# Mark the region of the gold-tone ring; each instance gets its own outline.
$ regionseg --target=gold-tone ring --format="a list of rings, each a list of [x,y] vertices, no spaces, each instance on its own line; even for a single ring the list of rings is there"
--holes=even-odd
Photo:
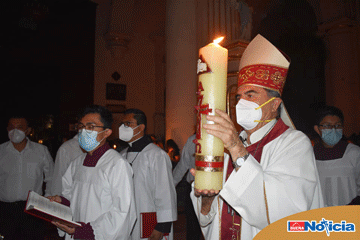
[[[195,161],[199,161],[214,162],[223,162],[224,160],[224,156],[216,156],[204,155],[206,156],[202,155],[196,155],[195,157]]]
[[[196,166],[195,169],[199,171],[210,172],[222,172],[223,170],[223,168],[218,168],[204,167],[200,167]]]

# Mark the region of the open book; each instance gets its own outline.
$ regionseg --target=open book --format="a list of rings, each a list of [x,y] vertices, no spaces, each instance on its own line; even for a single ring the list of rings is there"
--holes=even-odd
[[[61,204],[56,202],[52,202],[48,199],[40,195],[33,191],[29,191],[28,197],[25,209],[24,211],[27,213],[39,218],[43,219],[47,221],[57,221],[70,227],[80,227],[83,226],[79,223],[72,221],[72,212],[70,207]]]

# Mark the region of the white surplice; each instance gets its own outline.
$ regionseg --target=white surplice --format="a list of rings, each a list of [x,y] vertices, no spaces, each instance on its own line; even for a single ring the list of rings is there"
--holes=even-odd
[[[86,155],[82,155],[72,162],[63,177],[62,186],[63,184],[63,196],[70,201],[73,214],[73,221],[89,223],[94,230],[95,239],[109,240],[112,239],[126,240],[130,239],[130,234],[136,220],[136,214],[133,183],[133,173],[130,165],[121,157],[119,153],[112,149],[104,153],[97,163],[95,167],[82,166]],[[70,235],[66,234],[66,239],[72,239]]]
[[[267,213],[264,195],[264,188],[265,186],[270,223],[274,222],[289,215],[308,210],[323,207],[323,200],[312,146],[310,141],[304,133],[290,128],[279,136],[265,145],[263,149],[260,163],[251,155],[237,172],[234,170],[224,185],[219,195],[213,201],[210,212],[205,216],[200,213],[201,203],[201,198],[196,198],[193,191],[191,194],[195,210],[199,218],[199,221],[206,240],[220,240],[219,229],[220,224],[219,209],[221,214],[223,202],[224,198],[230,206],[242,216],[241,240],[253,239],[256,234],[268,225],[267,218]],[[274,120],[252,134],[250,137],[250,143],[258,144],[261,139],[275,123],[277,121]],[[229,160],[229,156],[225,153],[225,162],[223,180],[225,182],[226,171]],[[241,136],[246,139],[246,133],[242,131]]]
[[[316,162],[319,173],[320,181],[323,193],[324,198],[325,206],[337,206],[349,204],[355,197],[360,195],[360,147],[353,144],[349,143],[342,158],[330,160],[317,160]]]
[[[167,153],[153,143],[149,143],[141,152],[127,152],[127,148],[120,153],[132,165],[134,176],[135,195],[137,210],[137,219],[132,236],[132,240],[140,240],[140,213],[145,212],[156,212],[158,222],[172,222],[177,220],[177,212],[176,193],[173,181],[171,161]],[[166,239],[169,240],[173,240],[173,229],[172,227],[170,234]]]

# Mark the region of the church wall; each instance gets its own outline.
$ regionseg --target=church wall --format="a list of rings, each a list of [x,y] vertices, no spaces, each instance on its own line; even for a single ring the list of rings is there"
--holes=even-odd
[[[360,99],[360,46],[359,36],[360,22],[359,4],[357,0],[341,1],[330,1],[320,0],[318,2],[320,11],[317,16],[319,24],[319,34],[325,42],[327,51],[327,57],[325,69],[326,104],[338,107],[343,111],[345,119],[344,133],[347,137],[354,133],[358,134],[360,131],[360,106],[357,104]]]
[[[131,40],[126,51],[122,51],[116,56],[112,55],[108,47],[104,35],[106,34],[110,20],[109,13],[111,9],[110,1],[99,0],[97,11],[95,45],[95,73],[94,96],[94,103],[105,106],[110,105],[124,105],[126,109],[133,108],[137,108],[143,110],[147,116],[148,120],[148,124],[147,133],[150,134],[154,133],[154,122],[153,118],[155,111],[156,102],[155,89],[155,49],[153,41],[149,38],[149,34],[145,32],[140,23],[147,17],[141,9],[141,6],[137,6],[137,10],[133,12],[133,19],[138,19],[131,32]],[[126,84],[126,101],[106,99],[106,83]],[[118,129],[122,114],[118,113],[114,113],[115,122],[113,138],[118,138]],[[116,70],[121,76],[119,80],[115,81],[111,76]],[[152,31],[151,27],[148,27],[147,31]],[[150,14],[148,11],[146,14]]]

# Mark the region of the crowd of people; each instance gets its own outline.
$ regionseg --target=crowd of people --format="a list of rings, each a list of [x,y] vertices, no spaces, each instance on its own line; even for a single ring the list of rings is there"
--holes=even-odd
[[[181,152],[173,139],[166,140],[164,148],[157,140],[146,135],[147,119],[143,111],[136,109],[125,110],[118,137],[129,145],[118,152],[109,146],[107,139],[112,135],[113,115],[106,107],[95,105],[89,106],[79,111],[77,128],[78,134],[63,144],[58,150],[54,162],[46,146],[32,141],[28,137],[31,131],[27,117],[22,115],[14,115],[9,118],[7,129],[9,140],[0,146],[0,233],[7,239],[44,239],[43,221],[23,212],[27,197],[30,190],[71,208],[74,220],[83,226],[74,228],[55,219],[52,223],[58,230],[60,236],[66,239],[174,239],[174,224],[178,216],[176,186],[182,181],[185,186],[186,239],[251,239],[266,226],[286,216],[311,209],[333,206],[360,204],[360,147],[350,142],[343,136],[344,116],[340,109],[329,105],[320,109],[314,117],[314,130],[318,136],[313,145],[307,135],[295,129],[281,98],[290,61],[285,55],[259,34],[245,50],[240,63],[236,111],[236,121],[244,130],[238,133],[228,114],[216,108],[216,115],[203,116],[209,121],[216,123],[202,125],[206,132],[222,140],[226,151],[224,155],[223,187],[221,191],[212,189],[195,189],[193,183],[197,170],[203,170],[195,166],[197,134],[190,136]]]
[[[151,138],[145,135],[147,124],[146,115],[139,109],[129,109],[124,112],[124,118],[119,130],[120,139],[128,143],[128,147],[119,153],[110,147],[106,139],[112,134],[112,127],[113,121],[112,114],[105,106],[91,105],[79,112],[77,128],[78,134],[73,138],[65,142],[58,150],[54,162],[46,146],[32,141],[28,138],[30,131],[26,117],[21,115],[11,116],[8,123],[8,129],[9,141],[0,145],[0,180],[3,184],[0,188],[0,233],[7,239],[44,239],[44,222],[24,212],[29,189],[43,196],[43,183],[45,183],[44,196],[53,201],[69,206],[72,211],[74,221],[81,223],[82,227],[71,227],[59,221],[51,222],[59,229],[59,235],[67,239],[173,239],[173,222],[177,220],[176,192],[173,182],[171,158],[163,149],[152,143]],[[156,222],[152,228],[147,222],[155,219]],[[150,231],[145,231],[150,226]]]

